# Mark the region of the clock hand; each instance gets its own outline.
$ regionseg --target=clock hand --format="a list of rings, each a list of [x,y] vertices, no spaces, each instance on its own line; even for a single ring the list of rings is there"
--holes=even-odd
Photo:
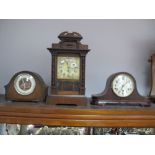
[[[121,88],[122,92],[122,96],[126,91],[126,89],[125,88],[129,82],[130,81],[126,81],[122,86]]]
[[[124,88],[129,81],[127,81],[122,85],[121,89]]]
[[[23,77],[22,80],[23,86],[24,88],[23,89],[25,90],[25,83]]]

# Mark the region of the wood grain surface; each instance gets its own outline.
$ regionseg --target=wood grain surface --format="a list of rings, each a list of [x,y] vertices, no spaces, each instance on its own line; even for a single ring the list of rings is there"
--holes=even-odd
[[[89,127],[155,127],[155,104],[150,104],[152,105],[148,107],[130,106],[113,106],[103,105],[105,106],[90,105],[89,103],[85,106],[66,106],[48,105],[44,102],[37,103],[33,102],[6,102],[4,95],[0,95],[0,123],[21,124],[32,124],[41,125],[62,126],[66,126]]]

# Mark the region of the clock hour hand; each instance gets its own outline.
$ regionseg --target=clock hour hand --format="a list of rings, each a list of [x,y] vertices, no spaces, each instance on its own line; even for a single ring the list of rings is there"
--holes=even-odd
[[[24,88],[22,89],[25,90],[25,86],[26,88],[24,80],[22,77],[22,83]]]

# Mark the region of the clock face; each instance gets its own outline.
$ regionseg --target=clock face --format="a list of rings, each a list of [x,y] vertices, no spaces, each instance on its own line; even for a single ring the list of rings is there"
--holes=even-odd
[[[33,93],[36,86],[36,82],[33,76],[29,74],[25,73],[21,73],[23,74],[20,74],[15,78],[14,83],[14,87],[17,93],[23,95],[29,95]]]
[[[74,80],[79,80],[80,78],[80,57],[73,57],[59,56],[57,59],[57,79],[61,79]]]
[[[122,74],[117,75],[114,79],[112,83],[112,89],[115,94],[120,97],[127,97],[131,95],[134,90],[135,86],[133,78],[129,75],[125,74],[122,73]]]

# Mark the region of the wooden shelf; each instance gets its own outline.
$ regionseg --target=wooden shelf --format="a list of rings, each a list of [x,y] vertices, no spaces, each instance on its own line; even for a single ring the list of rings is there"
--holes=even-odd
[[[64,106],[48,105],[44,103],[24,102],[10,102],[6,101],[4,95],[0,95],[0,123],[21,124],[32,124],[41,125],[62,126],[66,126],[89,127],[155,127],[155,105],[153,104],[149,107],[127,106],[97,106],[88,104],[87,106]]]

